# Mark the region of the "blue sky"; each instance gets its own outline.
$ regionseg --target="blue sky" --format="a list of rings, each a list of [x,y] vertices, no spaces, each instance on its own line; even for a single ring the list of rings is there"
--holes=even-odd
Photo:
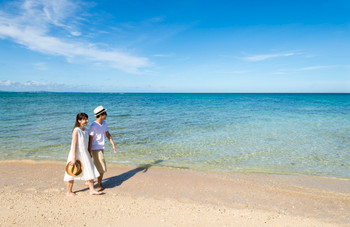
[[[251,0],[211,1],[163,1],[103,0],[99,1],[37,0],[25,0],[21,1],[0,1],[0,90],[9,91],[34,91],[133,92],[350,92],[350,1],[342,0],[316,1],[312,0],[256,1]]]

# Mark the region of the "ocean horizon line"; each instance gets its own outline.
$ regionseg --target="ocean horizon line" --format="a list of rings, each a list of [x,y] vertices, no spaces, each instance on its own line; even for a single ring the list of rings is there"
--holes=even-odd
[[[41,93],[45,94],[49,93],[66,94],[304,94],[350,94],[350,92],[138,92],[134,91],[122,92],[114,91],[116,92],[105,92],[91,91],[93,92],[85,91],[76,91],[78,92],[70,91],[1,91],[0,89],[0,93],[32,93],[30,94]]]

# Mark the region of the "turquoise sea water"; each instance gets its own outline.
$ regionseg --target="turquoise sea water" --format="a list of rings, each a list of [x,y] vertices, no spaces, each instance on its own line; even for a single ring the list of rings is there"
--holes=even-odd
[[[107,124],[120,152],[115,156],[108,142],[105,153],[108,164],[136,165],[157,162],[159,166],[211,171],[248,172],[302,174],[346,178],[350,178],[350,94],[123,94],[81,93],[0,93],[0,112],[1,116],[0,129],[0,160],[17,159],[52,160],[66,161],[70,147],[72,129],[77,112],[85,112],[89,115],[90,124],[94,120],[93,109],[102,104],[108,111]]]

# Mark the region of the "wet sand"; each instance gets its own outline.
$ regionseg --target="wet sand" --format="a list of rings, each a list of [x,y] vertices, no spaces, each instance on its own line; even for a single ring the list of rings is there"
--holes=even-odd
[[[65,226],[69,225],[84,226],[236,226],[350,226],[350,180],[317,177],[258,174],[200,172],[188,170],[171,169],[155,167],[150,164],[137,167],[110,166],[103,182],[106,188],[103,196],[90,196],[84,182],[78,181],[74,184],[73,190],[79,195],[73,198],[66,196],[66,185],[63,179],[65,163],[52,162],[11,161],[1,161],[0,166],[0,210],[0,226]]]

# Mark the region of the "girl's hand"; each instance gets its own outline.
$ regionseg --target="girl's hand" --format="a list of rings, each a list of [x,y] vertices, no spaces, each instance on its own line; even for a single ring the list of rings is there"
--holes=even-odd
[[[76,160],[72,160],[71,162],[70,160],[70,165],[73,166],[76,162]]]

